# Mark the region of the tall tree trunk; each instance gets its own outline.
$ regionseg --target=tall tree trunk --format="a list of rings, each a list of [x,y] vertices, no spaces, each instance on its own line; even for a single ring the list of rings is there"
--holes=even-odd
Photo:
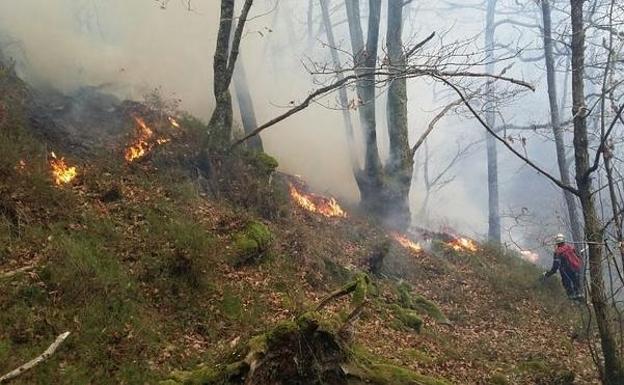
[[[550,0],[542,0],[543,34],[548,93],[551,117],[551,123],[555,140],[557,158],[561,181],[566,185],[571,185],[570,181],[569,166],[566,156],[563,127],[561,125],[558,102],[554,53],[552,35],[552,24]],[[579,245],[583,240],[581,226],[578,215],[575,196],[569,191],[563,192],[566,203],[573,241]]]
[[[241,116],[242,123],[245,134],[251,133],[257,126],[257,121],[252,97],[250,93],[249,86],[243,59],[244,58],[240,57],[237,64],[234,74],[233,82]],[[255,135],[248,140],[247,144],[250,149],[257,151],[263,151],[263,144],[260,135]]]
[[[214,149],[219,150],[225,149],[231,140],[233,118],[231,93],[229,89],[237,59],[244,26],[253,0],[245,0],[233,37],[231,38],[235,0],[221,0],[220,15],[220,21],[213,64],[213,89],[215,97],[216,105],[208,125],[209,140]]]
[[[620,258],[624,267],[624,244],[623,246],[624,235],[622,227],[622,217],[621,210],[616,191],[616,182],[613,174],[612,155],[611,151],[606,151],[604,157],[604,163],[605,171],[608,183],[608,187],[614,226],[619,246]],[[601,113],[600,117],[601,137],[605,137],[606,127],[606,100],[609,96],[608,85],[612,79],[613,73],[613,58],[616,54],[613,49],[613,32],[610,31],[608,45],[605,47],[608,51],[607,61],[604,72],[602,85],[600,109]],[[609,25],[613,25],[613,11],[615,4],[615,0],[612,0],[609,9]]]
[[[592,304],[596,317],[604,360],[603,380],[606,385],[619,385],[624,384],[624,369],[622,359],[616,345],[614,328],[610,320],[610,313],[606,296],[602,262],[603,252],[603,231],[599,222],[592,193],[591,170],[588,147],[587,118],[587,110],[585,106],[584,77],[585,37],[583,14],[583,6],[584,0],[570,0],[571,8],[572,40],[572,87],[574,127],[574,146],[576,169],[576,180],[585,223],[585,235],[588,240],[590,280],[590,292]]]
[[[494,137],[486,133],[487,160],[488,182],[488,197],[489,219],[488,240],[494,243],[501,244],[501,225],[499,203],[498,162],[497,143]],[[485,39],[485,48],[488,53],[488,63],[486,66],[486,72],[493,75],[495,66],[494,59],[495,41],[494,43],[496,6],[497,0],[488,0],[486,16]],[[496,119],[496,113],[494,109],[494,85],[489,81],[486,90],[487,99],[486,104],[488,109],[486,113],[486,122],[491,127],[495,127]]]
[[[358,109],[365,140],[364,170],[355,177],[360,191],[362,207],[376,216],[380,216],[383,212],[383,201],[380,196],[383,186],[383,172],[378,150],[376,131],[376,116],[375,105],[376,99],[375,76],[372,72],[376,66],[379,36],[379,31],[381,8],[381,0],[369,0],[369,14],[366,46],[364,41],[361,23],[359,0],[345,1],[353,55],[355,62],[355,71],[360,77],[357,82],[357,92],[360,104]]]
[[[216,145],[221,146],[229,142],[231,135],[232,119],[232,102],[229,87],[230,83],[227,74],[228,61],[230,53],[230,36],[232,28],[234,9],[234,0],[221,0],[220,22],[213,64],[214,77],[213,82],[213,88],[216,104],[208,126],[210,138]]]
[[[356,175],[361,171],[357,154],[352,117],[349,108],[349,103],[347,91],[346,87],[340,87],[338,91],[338,99],[342,113],[343,120],[345,127],[349,149],[349,153],[352,169]],[[341,70],[341,63],[338,54],[330,13],[330,0],[319,0],[322,18],[327,37],[333,64],[337,71],[337,81],[343,80],[344,76]]]
[[[407,80],[398,74],[406,71],[406,59],[404,53],[402,40],[403,24],[403,11],[404,5],[402,1],[388,0],[387,43],[389,71],[389,83],[387,103],[387,124],[390,146],[390,158],[385,170],[385,192],[387,205],[385,214],[387,218],[395,227],[402,228],[408,227],[411,220],[409,197],[414,164],[408,136],[407,103]]]

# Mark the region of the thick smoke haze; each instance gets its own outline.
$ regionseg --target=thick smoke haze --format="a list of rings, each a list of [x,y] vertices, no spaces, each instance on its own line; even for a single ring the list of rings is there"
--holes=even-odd
[[[163,96],[182,99],[182,108],[204,119],[209,118],[213,105],[212,82],[212,60],[218,23],[218,0],[195,0],[191,12],[179,1],[170,1],[163,10],[156,1],[98,0],[21,0],[17,2],[0,1],[0,39],[5,44],[10,42],[5,53],[15,58],[21,75],[35,85],[53,87],[68,92],[85,85],[98,86],[121,97],[138,99],[156,87],[161,87]],[[307,28],[307,0],[276,1],[256,1],[242,44],[242,61],[245,66],[259,122],[263,122],[284,111],[291,101],[300,100],[317,86],[303,64],[312,60],[329,63],[329,57],[317,10],[311,37]],[[263,135],[267,151],[278,158],[282,170],[303,176],[316,190],[333,194],[355,203],[358,193],[351,171],[341,112],[323,107],[335,105],[335,95],[331,95],[305,111],[266,131]],[[442,169],[455,154],[458,145],[478,141],[473,151],[459,161],[447,176],[452,179],[448,186],[431,196],[429,211],[432,226],[449,224],[471,235],[482,236],[487,230],[487,195],[483,129],[472,119],[454,116],[443,119],[429,139],[432,172]],[[414,7],[409,13],[404,36],[406,43],[418,41],[433,31],[444,34],[446,42],[473,35],[482,40],[483,16],[479,11],[459,11],[442,15]],[[557,191],[501,148],[500,153],[501,209],[511,213],[525,206],[531,211],[540,209],[528,196],[527,185],[535,184],[536,193],[559,197]],[[444,102],[439,100],[439,90],[423,79],[409,82],[409,117],[411,141],[415,141]],[[508,74],[536,83],[538,90],[524,98],[522,108],[505,115],[516,124],[536,123],[548,118],[542,75],[534,66],[519,63]],[[537,137],[529,139],[526,149],[531,156],[546,164],[545,168],[556,173],[554,155],[551,141]],[[423,201],[422,175],[418,169],[411,198],[414,214],[418,213]],[[340,46],[349,49],[346,23],[339,23],[335,30]],[[512,226],[509,236],[522,243],[530,237]],[[384,103],[379,103],[378,112],[379,130],[385,126]],[[383,21],[381,41],[385,41],[385,26]],[[415,218],[415,225],[422,224],[422,218]],[[381,141],[388,140],[380,133]]]

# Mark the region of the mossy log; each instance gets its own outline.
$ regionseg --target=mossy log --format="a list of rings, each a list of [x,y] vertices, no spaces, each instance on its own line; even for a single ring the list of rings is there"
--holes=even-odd
[[[341,288],[333,292],[320,301],[316,308],[316,311],[320,311],[333,300],[349,294],[353,294],[352,303],[357,306],[362,305],[373,288],[370,278],[366,273],[358,273],[353,280],[348,283]]]

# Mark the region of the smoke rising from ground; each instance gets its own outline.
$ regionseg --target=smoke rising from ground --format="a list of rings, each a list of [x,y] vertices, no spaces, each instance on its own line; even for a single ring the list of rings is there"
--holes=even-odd
[[[54,87],[64,91],[71,91],[85,85],[99,86],[121,97],[138,99],[156,87],[162,87],[163,96],[182,98],[182,108],[204,119],[208,119],[213,106],[212,83],[212,60],[218,23],[218,0],[196,0],[190,12],[178,1],[171,1],[164,10],[154,1],[100,0],[22,0],[0,3],[0,37],[8,54],[16,58],[21,74],[34,84]],[[316,87],[302,63],[310,59],[330,63],[317,11],[311,37],[307,32],[307,1],[282,0],[276,11],[274,0],[257,1],[242,44],[242,59],[246,67],[259,122],[263,122],[284,111],[291,101],[299,100]],[[351,170],[341,112],[314,105],[307,110],[263,133],[267,151],[277,156],[284,171],[302,175],[315,189],[354,201],[358,198]],[[472,235],[483,234],[487,227],[487,196],[483,145],[478,145],[475,152],[461,160],[448,176],[454,178],[446,188],[432,196],[430,207],[431,226],[448,223]],[[430,138],[429,145],[435,155],[433,169],[439,168],[455,154],[457,141],[468,142],[483,139],[484,132],[475,122],[459,117],[450,117],[442,121]],[[432,31],[449,31],[445,39],[464,38],[468,34],[477,34],[483,26],[478,11],[470,18],[476,22],[467,22],[459,16],[445,18],[423,11],[421,18],[415,9],[409,14],[421,21],[406,28],[406,41],[418,40]],[[440,106],[431,84],[424,81],[410,81],[409,86],[409,117],[412,142],[417,138]],[[501,149],[502,210],[513,206],[517,192],[511,177],[523,166]],[[414,213],[419,210],[423,199],[422,176],[416,176],[411,200]],[[349,48],[346,26],[343,22],[335,30],[340,45]],[[384,103],[378,103],[378,129],[385,127]],[[546,117],[542,95],[539,91],[531,96]],[[532,71],[521,67],[514,75],[530,77]],[[321,101],[328,105],[335,105],[335,94]],[[537,143],[532,149],[540,149],[551,145]],[[520,124],[528,117],[516,114]],[[460,27],[452,28],[460,20],[465,23]]]

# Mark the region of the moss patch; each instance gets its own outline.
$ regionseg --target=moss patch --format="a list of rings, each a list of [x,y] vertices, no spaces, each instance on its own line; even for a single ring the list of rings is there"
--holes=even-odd
[[[420,332],[423,324],[422,320],[416,312],[412,310],[403,308],[397,305],[393,305],[392,308],[396,319],[400,321],[404,326],[417,332]]]
[[[420,314],[424,314],[439,322],[448,323],[448,319],[435,303],[419,295],[414,295],[410,286],[406,283],[402,283],[398,285],[397,289],[399,296],[399,303],[403,308],[415,310]]]
[[[234,237],[234,250],[235,248],[234,264],[239,265],[247,263],[257,259],[267,251],[273,239],[273,235],[267,226],[261,222],[257,221],[250,221],[243,230],[238,232]]]

